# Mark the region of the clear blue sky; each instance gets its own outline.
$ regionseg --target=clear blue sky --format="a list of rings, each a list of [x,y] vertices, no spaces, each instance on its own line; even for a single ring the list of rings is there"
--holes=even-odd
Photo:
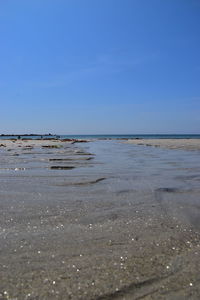
[[[0,133],[37,132],[48,132],[64,134],[133,133],[200,133],[200,0],[194,0],[8,0],[0,0]]]

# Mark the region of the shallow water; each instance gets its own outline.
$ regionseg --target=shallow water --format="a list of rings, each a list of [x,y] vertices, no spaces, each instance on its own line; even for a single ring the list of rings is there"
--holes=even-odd
[[[31,149],[16,148],[9,151],[0,148],[0,207],[1,211],[0,228],[0,277],[0,299],[148,299],[200,299],[199,274],[199,257],[200,243],[199,239],[200,185],[200,163],[198,151],[169,150],[125,144],[118,141],[94,141],[89,143],[69,145],[65,144],[61,149],[45,149],[38,146]],[[52,170],[52,166],[60,168]],[[75,167],[70,170],[65,167]]]

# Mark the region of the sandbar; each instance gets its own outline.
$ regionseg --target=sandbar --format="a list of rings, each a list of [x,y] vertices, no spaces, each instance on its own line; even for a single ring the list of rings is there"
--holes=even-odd
[[[166,148],[170,149],[174,149],[193,150],[200,150],[200,139],[129,139],[127,142],[127,143],[144,146],[150,146]]]

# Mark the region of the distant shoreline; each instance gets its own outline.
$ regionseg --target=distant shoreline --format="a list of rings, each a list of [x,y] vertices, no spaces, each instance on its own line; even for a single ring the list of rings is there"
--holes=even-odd
[[[79,134],[81,135],[75,134],[70,134],[66,135],[62,134],[54,134],[50,133],[46,134],[36,134],[32,133],[30,134],[24,133],[22,134],[0,134],[0,139],[20,139],[24,138],[29,139],[44,139],[48,138],[55,139],[97,139],[110,140],[108,139],[118,140],[129,140],[154,139],[158,140],[159,139],[163,140],[164,139],[188,139],[200,139],[200,134],[95,134]]]
[[[57,136],[52,134],[48,133],[50,134],[1,134],[0,137],[9,137],[24,136],[22,137],[27,136]]]

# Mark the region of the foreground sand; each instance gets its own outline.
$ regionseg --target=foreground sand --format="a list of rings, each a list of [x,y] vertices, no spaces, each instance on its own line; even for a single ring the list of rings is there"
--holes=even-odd
[[[200,150],[200,139],[131,139],[127,141],[128,143],[133,144],[139,145],[152,146],[166,148],[171,149],[175,149],[194,150]]]
[[[200,169],[197,152],[164,151],[151,147],[140,148],[118,142],[108,141],[95,142],[83,144],[58,141],[1,141],[5,146],[0,147],[0,207],[1,211],[0,226],[0,299],[25,300],[77,300],[104,300],[117,299],[134,300],[143,299],[147,300],[172,299],[200,299],[200,234],[199,207],[200,191],[199,187],[200,177]]]

